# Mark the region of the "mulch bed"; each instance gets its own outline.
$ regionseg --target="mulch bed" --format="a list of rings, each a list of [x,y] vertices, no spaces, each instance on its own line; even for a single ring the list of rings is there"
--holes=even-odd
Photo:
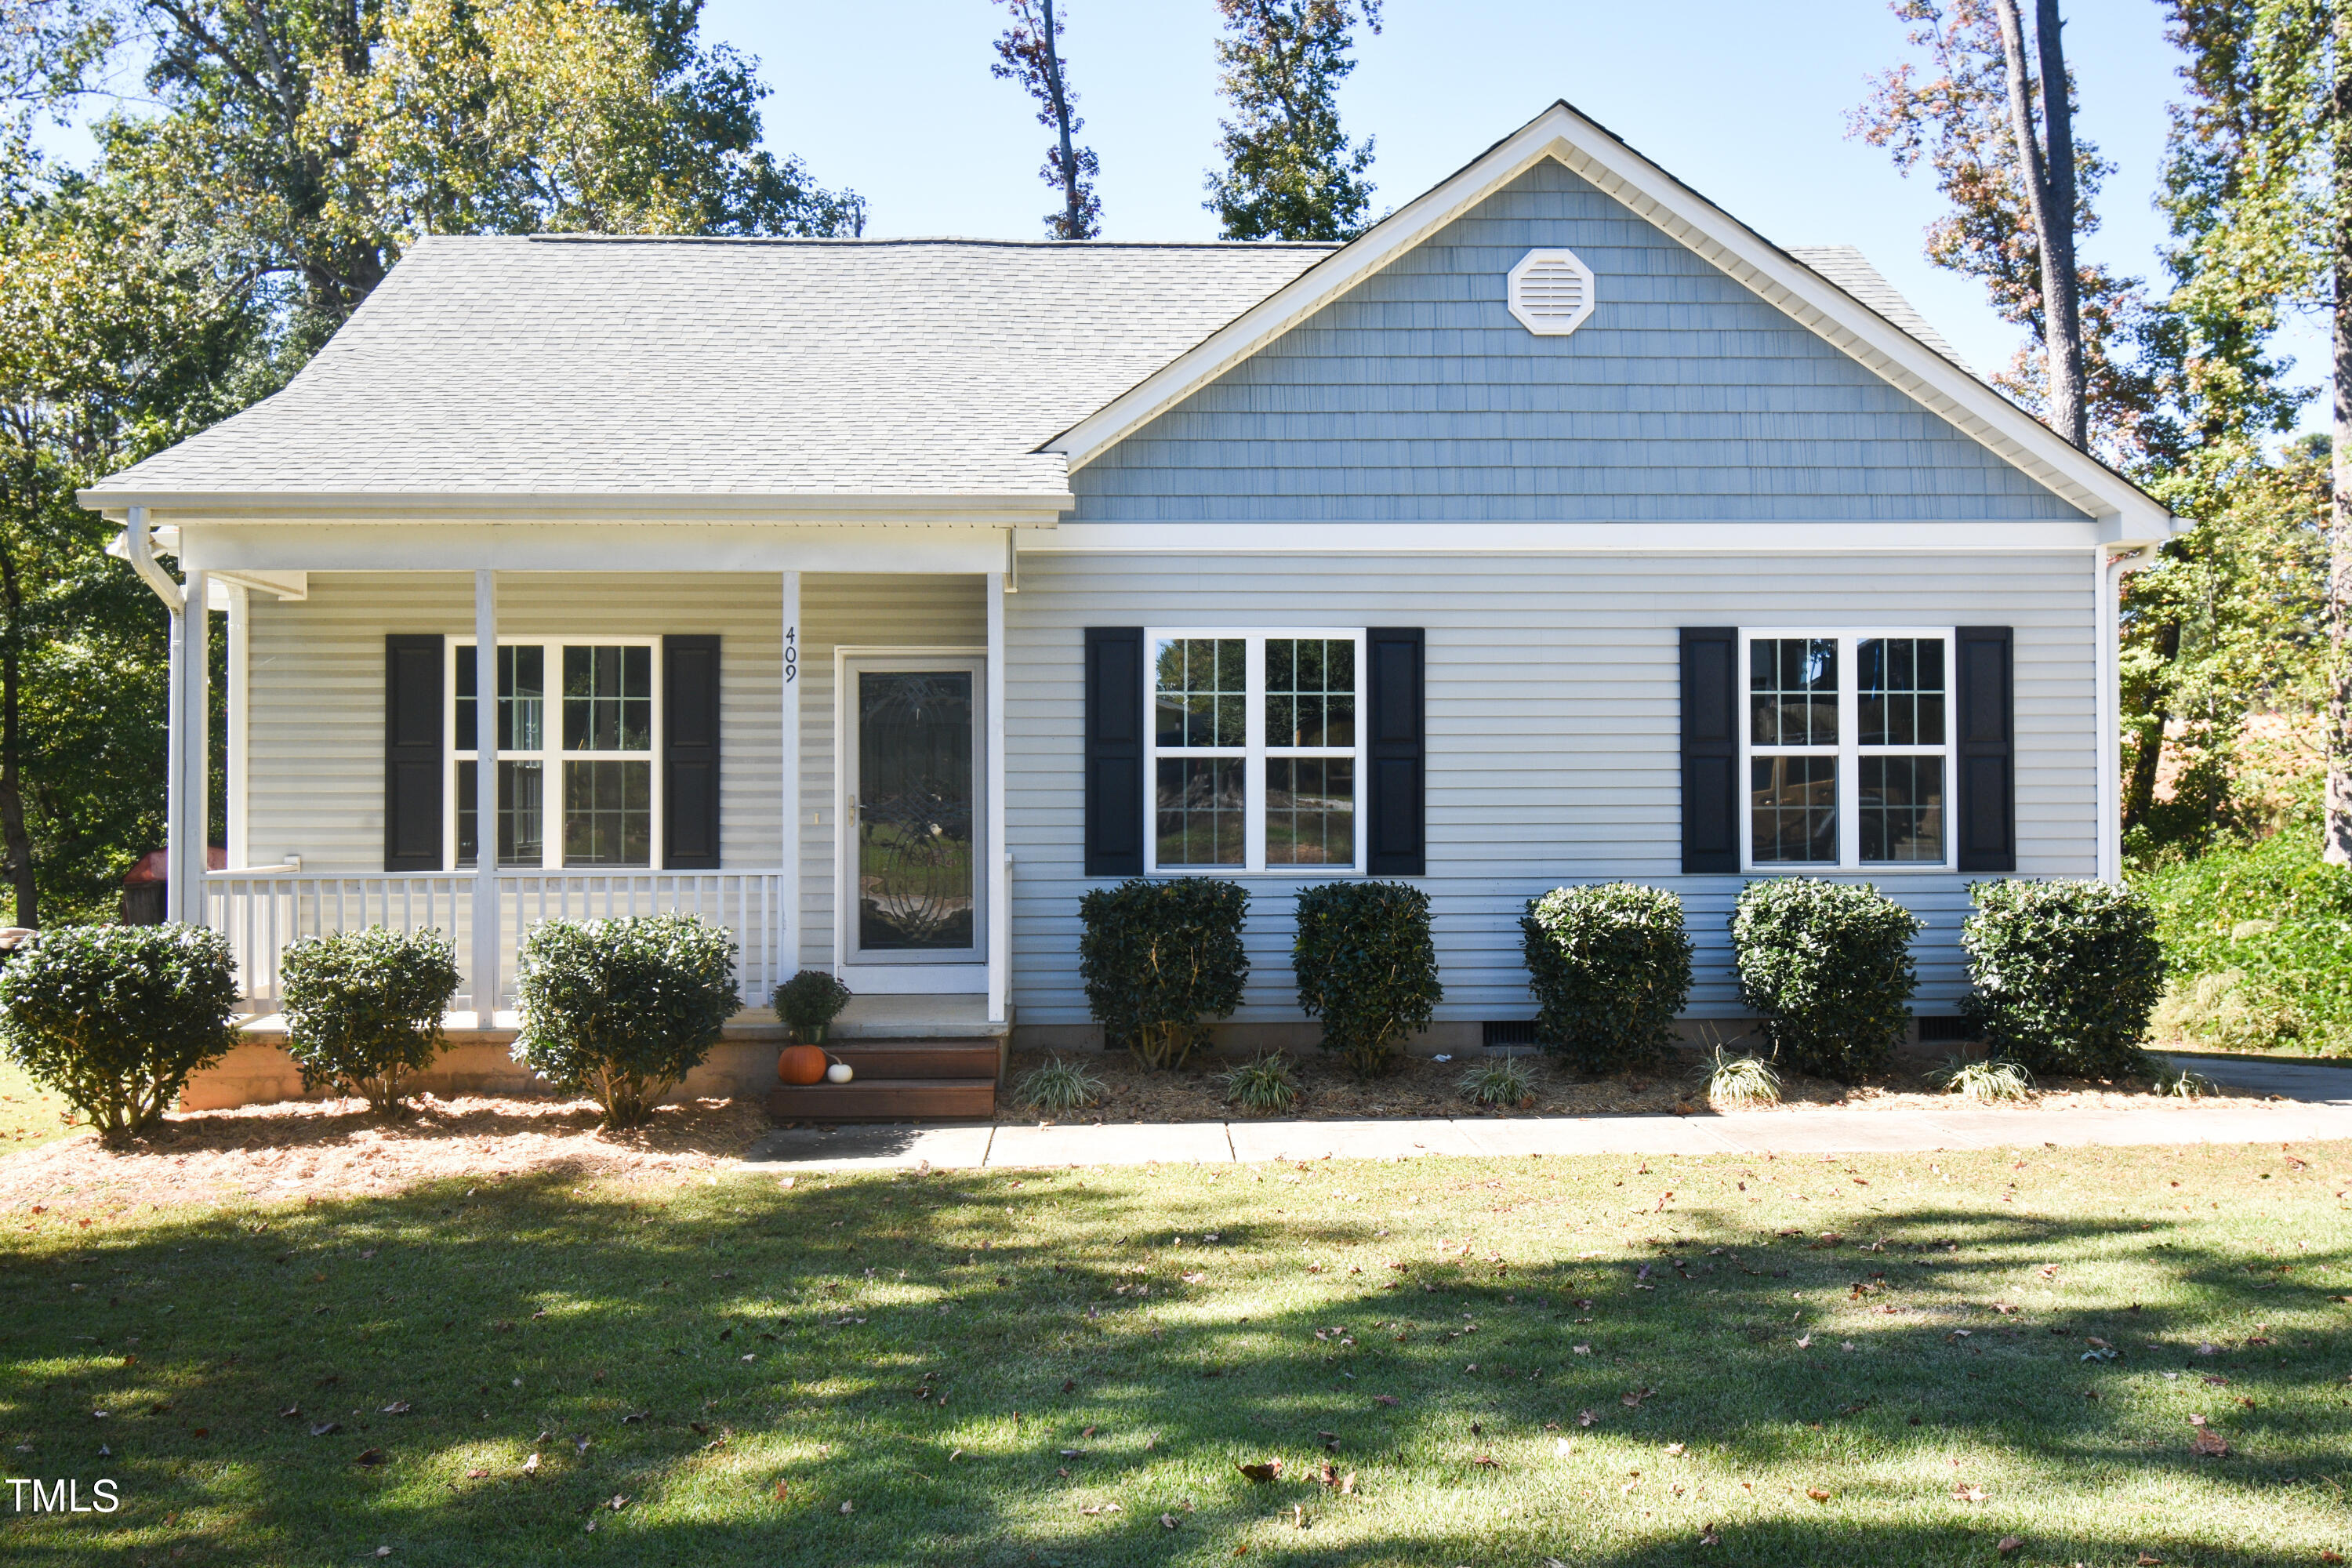
[[[1516,1058],[1534,1082],[1534,1104],[1511,1108],[1479,1106],[1464,1098],[1459,1085],[1467,1069],[1496,1059],[1475,1051],[1444,1062],[1411,1057],[1393,1075],[1369,1082],[1354,1078],[1338,1059],[1317,1053],[1290,1054],[1288,1060],[1301,1089],[1298,1100],[1282,1118],[1316,1121],[1482,1116],[1575,1116],[1691,1113],[1706,1110],[1696,1052],[1665,1072],[1589,1078],[1537,1055]],[[1118,1123],[1242,1119],[1249,1114],[1228,1103],[1217,1076],[1245,1058],[1201,1055],[1172,1073],[1147,1070],[1127,1052],[1064,1053],[1105,1082],[1099,1103],[1060,1120]],[[1920,1069],[1900,1068],[1882,1081],[1853,1087],[1791,1074],[1783,1076],[1781,1107],[1732,1114],[1801,1114],[1843,1107],[1951,1110],[1964,1103],[1927,1084]],[[2030,1101],[2008,1109],[2058,1113],[2090,1107],[2190,1106],[2200,1102],[2158,1099],[2142,1090],[2067,1080],[2046,1080]],[[1001,1123],[1035,1123],[1041,1113],[1019,1101],[1018,1085],[1053,1052],[1013,1051],[996,1119]]]

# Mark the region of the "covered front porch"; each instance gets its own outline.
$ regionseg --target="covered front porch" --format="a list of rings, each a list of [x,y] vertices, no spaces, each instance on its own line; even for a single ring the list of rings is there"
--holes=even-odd
[[[173,649],[167,918],[213,926],[231,941],[257,1044],[280,1027],[281,956],[301,937],[369,926],[439,932],[454,944],[463,981],[449,1024],[455,1037],[482,1041],[511,1030],[520,944],[539,921],[681,912],[723,924],[736,937],[742,1013],[730,1032],[772,1053],[769,993],[800,968],[830,969],[858,993],[843,1036],[1001,1035],[1009,1025],[1011,860],[1004,837],[1004,614],[1011,561],[1003,528],[830,529],[676,524],[206,524],[162,540],[184,566],[183,603],[217,613],[175,615]],[[215,706],[225,710],[226,867],[206,866]],[[135,563],[159,542],[136,508],[122,545]],[[226,692],[209,679],[212,636],[226,636]],[[480,647],[497,648],[495,676],[477,681]]]

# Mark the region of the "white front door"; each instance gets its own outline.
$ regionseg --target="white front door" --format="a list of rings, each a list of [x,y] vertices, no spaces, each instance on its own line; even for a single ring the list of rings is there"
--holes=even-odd
[[[855,992],[899,994],[980,992],[986,987],[985,802],[984,658],[964,652],[843,653],[838,700],[843,787],[837,839],[839,931],[844,979]]]

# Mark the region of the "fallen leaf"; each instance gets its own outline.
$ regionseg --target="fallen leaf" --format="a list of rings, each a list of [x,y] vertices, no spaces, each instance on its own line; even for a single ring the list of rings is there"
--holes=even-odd
[[[1114,1503],[1085,1506],[1080,1509],[1082,1515],[1092,1516],[1123,1511],[1121,1505]]]
[[[362,1466],[370,1467],[380,1466],[385,1462],[385,1457],[381,1449],[372,1447],[362,1451],[354,1461]]]
[[[1595,1412],[1590,1409],[1580,1410],[1578,1419],[1580,1426],[1590,1427],[1595,1425],[1599,1418]]]
[[[1678,1442],[1667,1446],[1665,1452],[1670,1457],[1680,1457],[1685,1453],[1685,1446]]]
[[[2217,1432],[2208,1426],[2200,1425],[2196,1430],[2192,1442],[2192,1451],[2200,1456],[2214,1458],[2228,1457],[2232,1451],[2228,1442]]]
[[[1702,1526],[1702,1531],[1698,1540],[1698,1544],[1704,1547],[1711,1547],[1720,1545],[1720,1537],[1715,1523],[1709,1522]]]
[[[383,1413],[396,1415],[409,1414],[412,1407],[409,1402],[397,1400],[383,1408]]]
[[[1808,1488],[1806,1495],[1818,1504],[1825,1504],[1830,1499],[1832,1494],[1828,1490],[1817,1488]]]
[[[1172,1514],[1163,1513],[1160,1518],[1160,1523],[1164,1530],[1173,1531],[1179,1528],[1179,1521]]]
[[[1801,1349],[1809,1349],[1814,1342],[1810,1334],[1802,1335],[1796,1342],[1796,1348]]]
[[[1338,1489],[1341,1495],[1354,1495],[1357,1477],[1354,1472],[1349,1472],[1343,1477]]]
[[[2022,1547],[2024,1543],[2021,1538],[2013,1535],[2006,1535],[2000,1540],[1996,1548],[1998,1555],[2004,1558],[2015,1555]]]
[[[1383,1406],[1397,1406],[1400,1403],[1398,1396],[1388,1394],[1376,1394],[1371,1397],[1376,1405]]]
[[[1987,1495],[1980,1487],[1971,1484],[1963,1484],[1956,1487],[1952,1494],[1956,1500],[1959,1500],[1965,1503],[1984,1503],[1987,1500]]]
[[[529,1475],[536,1473],[540,1466],[540,1456],[535,1452],[528,1456],[521,1468],[522,1473]]]
[[[2156,1554],[2143,1551],[2138,1553],[2137,1560],[2137,1568],[2157,1568],[2165,1561]]]
[[[839,1512],[844,1516],[854,1513],[854,1502],[846,1500],[840,1506]]]
[[[1645,1398],[1654,1395],[1654,1389],[1644,1387],[1635,1391],[1632,1391],[1621,1395],[1621,1404],[1630,1408],[1638,1409]]]
[[[468,1469],[466,1473],[466,1479],[487,1479],[489,1473],[487,1468],[477,1468]]]
[[[1475,1468],[1500,1468],[1500,1462],[1490,1454],[1482,1454],[1473,1458],[1470,1463]]]
[[[1237,1464],[1237,1469],[1247,1479],[1259,1483],[1269,1482],[1276,1479],[1281,1473],[1283,1466],[1281,1459],[1277,1458],[1262,1463],[1251,1464]]]
[[[298,1420],[301,1417],[302,1413],[298,1404],[285,1408],[279,1412],[280,1419]]]
[[[335,1434],[341,1429],[339,1423],[331,1421],[312,1424],[309,1429],[310,1436],[317,1437]]]

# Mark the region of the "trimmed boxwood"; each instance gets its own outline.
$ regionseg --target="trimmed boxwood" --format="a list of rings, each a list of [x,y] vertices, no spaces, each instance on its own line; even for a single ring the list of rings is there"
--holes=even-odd
[[[1323,1019],[1319,1047],[1343,1054],[1353,1072],[1368,1078],[1391,1071],[1402,1053],[1403,1037],[1428,1027],[1442,996],[1428,896],[1417,888],[1389,882],[1334,881],[1306,888],[1297,894],[1293,962],[1300,1007],[1310,1016]]]
[[[224,934],[191,924],[63,926],[37,931],[0,969],[0,1046],[37,1081],[60,1094],[111,1143],[118,1144],[158,1122],[194,1073],[219,1060],[234,1045],[238,996],[233,957]]]
[[[287,947],[280,962],[288,1052],[301,1068],[305,1089],[334,1088],[338,1092],[364,1097],[378,1116],[396,1116],[404,1108],[404,1079],[428,1067],[444,1045],[443,1017],[461,982],[452,946],[435,931],[406,933],[378,926],[301,939]]]
[[[1846,1083],[1885,1069],[1908,1030],[1916,975],[1909,943],[1922,925],[1909,911],[1869,885],[1797,878],[1752,879],[1741,891],[1731,922],[1741,1000],[1758,1015],[1777,1061],[1803,1073]]]
[[[610,920],[543,921],[530,928],[520,952],[518,1005],[520,1028],[512,1057],[566,1090],[595,1098],[612,1126],[632,1126],[646,1121],[655,1103],[704,1058],[738,1007],[734,939],[730,931],[689,914],[666,914]]]
[[[1205,1020],[1228,1016],[1240,1005],[1250,965],[1240,938],[1248,901],[1244,889],[1228,879],[1187,878],[1155,882],[1139,879],[1087,892],[1080,900],[1080,969],[1092,1016],[1102,1027],[1107,1044],[1129,1047],[1146,1066],[1157,1068],[1177,1067],[1205,1039]]]
[[[1963,1006],[1992,1053],[2016,1060],[2038,1074],[2090,1077],[2125,1076],[2137,1071],[2150,1016],[2162,994],[2165,972],[2157,912],[2148,900],[2132,889],[2092,881],[2005,880],[1978,883],[1971,889],[1975,909],[1963,926],[1961,942],[1969,958],[1973,993]]]
[[[1531,990],[1538,1005],[1537,1034],[1544,1047],[1583,1071],[1603,1073],[1657,1065],[1668,1058],[1675,1044],[1674,1021],[1686,1002],[1692,981],[1693,945],[1685,932],[1681,901],[1672,891],[1626,883],[1558,888],[1528,902],[1520,922]]]

